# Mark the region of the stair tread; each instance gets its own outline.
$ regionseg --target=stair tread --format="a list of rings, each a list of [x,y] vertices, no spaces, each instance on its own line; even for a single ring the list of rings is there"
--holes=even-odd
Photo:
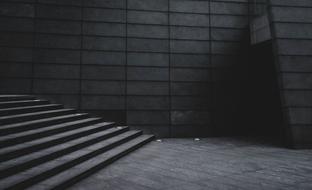
[[[13,100],[24,100],[29,99],[27,100],[31,99],[35,99],[35,97],[30,95],[0,95],[0,101]]]
[[[40,182],[29,188],[31,190],[45,190],[54,188],[58,185],[70,180],[77,181],[73,179],[77,178],[80,175],[82,175],[91,171],[91,169],[95,171],[91,173],[93,173],[105,167],[106,165],[115,160],[115,157],[119,158],[121,153],[122,154],[124,153],[128,150],[135,147],[137,145],[144,142],[148,142],[151,141],[154,136],[152,135],[140,135],[140,136],[121,145],[88,160],[67,170],[60,173],[45,180]],[[59,189],[65,189],[64,187],[60,188],[59,186]],[[106,163],[104,162],[110,162],[108,163],[104,164]],[[137,149],[138,147],[134,148]],[[94,168],[99,167],[96,169]]]
[[[0,103],[0,107],[4,105],[15,105],[20,106],[20,104],[36,104],[40,103],[41,104],[45,104],[49,102],[50,101],[39,99],[34,99],[30,100],[11,100],[1,101]]]
[[[16,100],[10,101],[0,102],[0,104],[13,103],[18,103],[31,102],[44,101],[48,101],[46,100],[38,99],[35,99],[31,100]]]
[[[21,122],[12,124],[2,125],[0,128],[1,130],[5,130],[14,128],[19,127],[25,127],[30,125],[34,125],[40,123],[56,120],[69,117],[72,117],[84,115],[89,115],[86,113],[76,113],[74,114],[68,114],[60,116],[56,116],[42,119],[38,119],[34,120]]]
[[[6,116],[4,116],[0,117],[0,122],[1,120],[10,119],[15,119],[21,117],[28,116],[32,116],[45,114],[50,113],[54,113],[66,111],[72,111],[75,109],[58,109],[56,110],[42,111],[29,113],[21,114]]]
[[[80,128],[62,133],[60,133],[46,137],[27,142],[13,146],[8,147],[0,149],[0,154],[7,154],[14,151],[20,151],[23,149],[28,148],[32,146],[38,145],[57,139],[69,136],[75,134],[90,130],[97,128],[104,125],[111,125],[115,123],[109,122],[102,122],[100,123],[91,125],[86,127]]]
[[[57,167],[60,167],[64,169],[61,165],[66,164],[72,163],[71,164],[77,159],[82,157],[83,156],[89,155],[95,151],[93,148],[91,149],[84,148],[84,149],[73,152],[74,153],[67,154],[59,158],[45,163],[33,168],[31,168],[25,171],[0,181],[0,186],[6,188],[23,181],[25,180],[29,180],[34,181],[30,178],[38,176],[42,177],[42,173],[53,169]],[[101,142],[102,148],[106,147],[116,142],[120,141],[120,140],[125,134],[122,134],[108,139]],[[73,167],[76,165],[74,164],[71,166]],[[94,157],[90,159],[94,160]],[[130,134],[128,133],[127,133],[128,136]]]
[[[13,115],[27,113],[41,111],[53,110],[57,109],[61,109],[64,107],[60,104],[44,104],[44,105],[26,106],[17,107],[9,108],[0,109],[0,117],[3,116]]]
[[[10,98],[14,97],[12,98],[19,97],[34,97],[30,95],[21,95],[7,94],[2,94],[1,93],[0,98]]]
[[[27,135],[31,135],[46,131],[48,131],[54,129],[62,128],[67,126],[76,125],[74,124],[84,123],[92,121],[99,120],[99,118],[88,118],[86,119],[76,120],[74,121],[66,122],[59,124],[49,126],[41,128],[29,130],[28,131],[24,131],[17,133],[12,134],[2,137],[0,137],[0,142],[6,140],[10,140],[22,137]]]
[[[18,165],[50,154],[54,152],[60,151],[73,146],[92,140],[110,133],[114,131],[123,130],[127,129],[129,127],[123,127],[121,128],[115,128],[105,129],[102,131],[92,134],[85,136],[79,138],[60,145],[59,146],[55,146],[45,149],[28,154],[17,158],[0,163],[0,171],[2,171],[8,168],[13,167]],[[96,144],[90,144],[92,145],[87,145],[89,146],[93,146]]]
[[[29,109],[34,108],[49,107],[57,106],[61,106],[61,104],[45,104],[43,105],[27,106],[16,107],[12,108],[6,108],[0,109],[0,112],[11,111],[18,110]]]

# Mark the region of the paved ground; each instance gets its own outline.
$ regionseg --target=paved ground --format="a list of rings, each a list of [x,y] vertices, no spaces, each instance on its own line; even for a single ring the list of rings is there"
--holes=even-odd
[[[260,189],[267,190],[274,189],[281,189],[285,190],[290,189],[298,190],[303,189],[312,189],[312,150],[290,150],[262,144],[243,141],[232,139],[212,138],[199,141],[191,139],[164,139],[163,142],[153,142],[123,158],[90,177],[78,183],[70,189],[75,190],[102,190],[106,189],[113,190],[143,190],[148,189],[163,190],[167,189],[174,190],[192,190],[223,189],[221,190],[234,189],[253,190]]]

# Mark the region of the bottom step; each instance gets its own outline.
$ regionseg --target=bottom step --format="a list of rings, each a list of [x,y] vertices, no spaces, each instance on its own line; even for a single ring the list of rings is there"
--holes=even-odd
[[[113,162],[127,154],[135,150],[149,142],[153,140],[154,136],[152,135],[142,135],[138,137],[109,151],[95,157],[83,163],[61,173],[55,176],[33,186],[29,189],[36,190],[62,190],[67,188],[75,184],[81,180],[90,176],[96,172],[102,169]]]

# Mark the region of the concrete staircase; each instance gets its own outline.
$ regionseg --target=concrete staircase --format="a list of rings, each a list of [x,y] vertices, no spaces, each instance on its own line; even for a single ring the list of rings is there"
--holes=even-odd
[[[51,104],[50,101],[37,99],[35,97],[26,95],[0,95],[0,189],[10,189],[14,190],[23,189],[64,189],[76,183],[80,180],[91,175],[119,158],[151,141],[154,135],[143,135],[141,131],[135,130],[131,130],[126,126],[118,126],[112,122],[107,122],[100,118],[92,116],[86,113],[79,113],[73,109],[64,109],[62,105],[56,104]]]

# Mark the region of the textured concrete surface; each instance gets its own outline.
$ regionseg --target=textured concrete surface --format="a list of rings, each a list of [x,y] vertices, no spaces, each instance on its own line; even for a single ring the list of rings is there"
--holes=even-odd
[[[123,158],[99,172],[88,178],[78,183],[69,189],[81,190],[90,189],[96,190],[101,189],[120,190],[169,189],[183,190],[230,189],[262,189],[269,190],[284,189],[303,190],[312,188],[312,150],[292,150],[253,141],[249,141],[220,138],[211,138],[198,141],[191,139],[164,139],[162,143],[155,141]]]
[[[240,63],[238,54],[248,23],[248,0],[217,1],[211,0],[64,0],[24,0],[20,1],[2,0],[0,4],[0,51],[4,53],[0,54],[0,93],[14,93],[35,94],[70,107],[80,108],[88,112],[92,112],[109,120],[136,126],[159,136],[197,136],[211,133],[213,126],[211,117],[215,101],[222,109],[219,114],[223,118],[226,111],[231,110],[230,106],[235,106],[231,98],[233,93],[226,81],[234,79],[225,72],[232,72],[232,66]]]

